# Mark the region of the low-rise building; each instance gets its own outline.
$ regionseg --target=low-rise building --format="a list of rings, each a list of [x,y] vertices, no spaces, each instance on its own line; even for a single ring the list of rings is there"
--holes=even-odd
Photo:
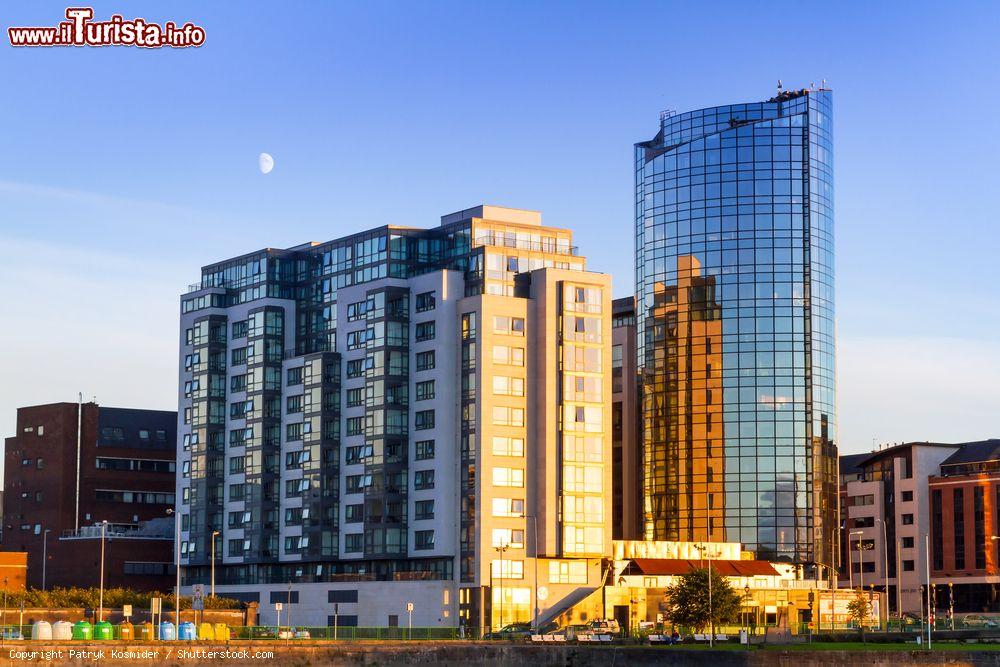
[[[40,405],[17,409],[17,434],[5,440],[5,499],[4,528],[0,545],[4,551],[27,552],[27,583],[31,588],[98,585],[100,577],[100,525],[106,521],[105,585],[164,590],[174,581],[173,520],[165,517],[174,504],[176,425],[176,412],[105,407],[91,402]],[[167,525],[158,527],[157,518]]]
[[[936,609],[960,612],[1000,612],[1000,495],[1000,440],[994,439],[963,444],[940,463],[939,470],[927,480],[930,512],[929,531],[931,559],[931,580]]]

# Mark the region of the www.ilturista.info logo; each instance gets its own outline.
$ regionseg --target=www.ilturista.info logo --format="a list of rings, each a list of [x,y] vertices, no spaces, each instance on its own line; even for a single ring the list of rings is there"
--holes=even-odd
[[[175,48],[200,47],[205,41],[206,36],[205,29],[189,22],[179,27],[172,21],[161,25],[148,22],[142,18],[127,20],[120,15],[112,15],[109,21],[92,21],[94,14],[93,9],[88,7],[69,7],[65,12],[66,20],[53,27],[8,27],[8,34],[11,45],[15,47],[96,46],[134,46],[146,48],[170,47]]]

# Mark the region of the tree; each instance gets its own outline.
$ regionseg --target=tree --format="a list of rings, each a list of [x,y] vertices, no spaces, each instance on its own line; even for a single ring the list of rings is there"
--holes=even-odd
[[[854,597],[848,604],[847,610],[849,616],[861,631],[863,636],[864,624],[869,621],[871,610],[871,601],[868,595],[860,588],[856,588]]]
[[[714,626],[723,625],[737,620],[741,607],[741,598],[727,579],[716,570],[711,570],[711,615],[709,611],[709,569],[699,568],[681,576],[666,590],[665,597],[668,618],[675,624],[700,631],[710,624]]]

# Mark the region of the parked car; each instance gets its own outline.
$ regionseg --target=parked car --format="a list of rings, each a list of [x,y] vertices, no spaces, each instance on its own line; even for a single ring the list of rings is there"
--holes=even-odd
[[[532,623],[528,622],[519,622],[506,625],[498,631],[487,633],[484,638],[489,639],[524,640],[530,639],[530,636],[535,633],[532,628]],[[540,626],[538,634],[548,634],[554,631],[559,627],[555,622],[550,622]]]
[[[588,624],[591,632],[599,634],[611,634],[615,635],[620,634],[621,630],[620,625],[616,619],[603,619],[601,620],[593,620]]]
[[[966,627],[975,627],[996,628],[998,624],[994,619],[986,616],[974,614],[964,616],[962,623]]]

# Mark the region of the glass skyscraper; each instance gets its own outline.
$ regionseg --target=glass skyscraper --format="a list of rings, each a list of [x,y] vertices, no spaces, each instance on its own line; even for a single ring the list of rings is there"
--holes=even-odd
[[[679,114],[663,112],[656,138],[636,145],[636,316],[642,411],[643,523],[646,540],[739,541],[762,558],[805,564],[829,565],[836,521],[835,352],[834,345],[832,92],[821,89],[780,92],[768,101],[715,107]]]

